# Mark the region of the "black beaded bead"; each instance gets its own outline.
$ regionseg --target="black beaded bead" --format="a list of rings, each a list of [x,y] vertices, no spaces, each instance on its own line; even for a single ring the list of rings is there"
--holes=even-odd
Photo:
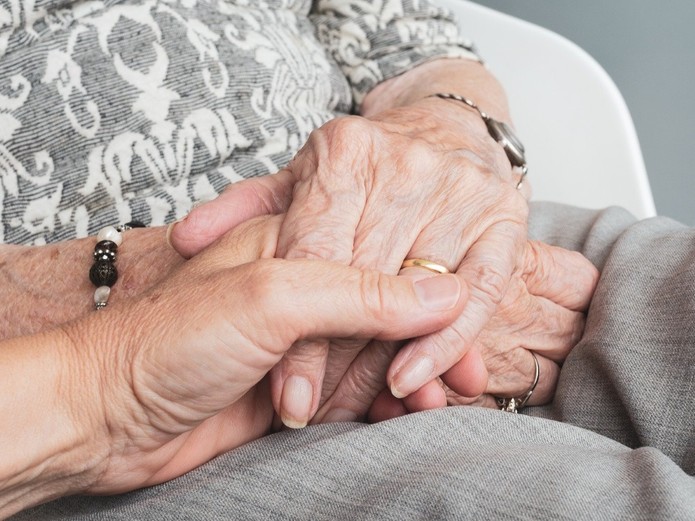
[[[95,247],[94,253],[94,257],[95,261],[104,261],[115,262],[116,258],[116,254],[118,249],[118,245],[111,241],[105,240],[97,243]]]
[[[146,227],[146,225],[140,221],[135,220],[124,224],[117,227],[117,230],[120,232],[129,230],[135,228],[142,228]]]
[[[146,227],[146,225],[140,221],[135,220],[127,223],[124,225],[130,228],[142,228]]]
[[[102,240],[104,241],[100,241],[96,244],[95,248],[102,248],[110,250],[116,252],[118,249],[118,244],[112,241],[108,240]]]
[[[113,286],[118,278],[118,273],[114,264],[108,261],[96,261],[90,269],[89,276],[90,280],[96,287],[105,286]]]

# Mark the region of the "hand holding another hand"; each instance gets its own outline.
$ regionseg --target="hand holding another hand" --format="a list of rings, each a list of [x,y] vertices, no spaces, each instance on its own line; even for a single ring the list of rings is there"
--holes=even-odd
[[[512,279],[508,290],[493,317],[476,339],[474,351],[480,355],[483,366],[471,365],[466,358],[438,381],[432,382],[401,400],[397,399],[386,389],[375,398],[369,412],[370,421],[380,421],[407,413],[449,405],[474,405],[497,408],[497,397],[514,398],[523,397],[529,389],[533,389],[527,405],[540,405],[550,402],[553,398],[562,363],[580,339],[583,332],[586,313],[600,275],[595,267],[580,254],[530,240],[525,249],[524,266]],[[487,374],[487,385],[482,395],[470,390],[470,372],[483,371]],[[350,379],[365,381],[375,370],[375,364],[362,364],[351,368]],[[336,393],[332,406],[342,408],[350,406],[350,398],[344,393]],[[532,352],[539,364],[539,380],[533,388],[535,365]],[[383,381],[388,365],[382,362],[382,373],[370,378]],[[348,378],[343,385],[349,388],[350,382]]]
[[[321,258],[395,275],[406,258],[427,258],[460,275],[469,289],[467,304],[454,326],[428,338],[418,340],[397,354],[391,388],[400,395],[410,394],[449,369],[470,353],[477,335],[494,313],[522,256],[526,233],[527,202],[515,188],[516,180],[502,148],[492,140],[478,114],[444,100],[427,99],[408,106],[387,111],[371,119],[352,117],[334,120],[315,132],[290,165],[278,174],[236,184],[211,203],[197,208],[172,230],[172,243],[185,257],[197,253],[225,231],[258,214],[287,212],[280,230],[277,255],[286,259]],[[304,342],[292,348],[273,371],[272,390],[275,406],[286,424],[303,427],[318,410],[329,348],[325,342]],[[344,372],[364,344],[333,345],[344,354],[341,360]],[[482,377],[471,384],[482,392],[487,384]],[[413,370],[424,358],[430,366],[428,371]]]
[[[541,377],[529,404],[543,404],[552,399],[559,372],[559,365],[579,339],[583,330],[584,316],[598,278],[598,271],[580,254],[530,241],[525,245],[522,266],[514,275],[509,287],[495,314],[477,338],[469,356],[465,358],[443,377],[452,387],[431,383],[399,402],[388,393],[379,394],[386,384],[388,368],[402,343],[371,342],[363,349],[353,341],[333,341],[328,356],[320,407],[312,422],[364,419],[371,407],[370,417],[375,421],[399,414],[452,404],[477,404],[495,407],[495,396],[515,397],[523,395],[533,380],[534,364],[530,352],[536,352],[539,360]],[[401,270],[401,275],[419,279],[434,276],[430,271],[415,268]],[[480,380],[486,381],[485,387],[481,392],[475,385]]]
[[[182,267],[175,274],[135,301],[116,303],[84,320],[64,328],[80,358],[68,358],[64,375],[74,375],[76,367],[97,398],[88,418],[104,418],[109,434],[104,440],[109,454],[96,481],[86,488],[89,493],[111,493],[149,485],[178,476],[219,454],[268,432],[273,412],[264,377],[295,341],[327,338],[395,340],[420,335],[446,326],[460,313],[466,296],[457,276],[450,275],[419,281],[313,260],[273,260],[279,218],[249,221]],[[84,411],[84,388],[80,388],[74,405]]]

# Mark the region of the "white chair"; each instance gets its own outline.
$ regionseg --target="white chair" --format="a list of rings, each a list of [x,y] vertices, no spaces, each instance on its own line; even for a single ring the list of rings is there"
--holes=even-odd
[[[625,102],[612,80],[596,61],[576,45],[549,30],[465,0],[434,0],[455,12],[465,37],[472,39],[484,60],[506,89],[515,125],[526,148],[534,200],[549,200],[592,208],[600,208],[612,205],[623,206],[640,218],[657,215],[635,129]]]

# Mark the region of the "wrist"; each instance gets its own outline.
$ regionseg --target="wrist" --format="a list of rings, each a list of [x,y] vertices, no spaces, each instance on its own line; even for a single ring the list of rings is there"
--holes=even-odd
[[[3,246],[0,282],[7,300],[16,303],[0,310],[0,340],[17,336],[33,334],[87,315],[94,312],[94,288],[89,279],[89,270],[93,263],[92,253],[96,242],[94,237],[43,246]],[[119,254],[117,268],[120,274],[118,282],[114,285],[111,302],[131,298],[150,288],[184,261],[166,242],[166,229],[161,227],[127,231]]]
[[[530,186],[525,176],[526,169],[523,146],[514,135],[513,128],[493,119],[473,102],[475,106],[444,96],[431,95],[408,105],[385,111],[367,118],[385,125],[388,130],[403,135],[417,138],[426,142],[436,150],[443,152],[452,151],[465,151],[467,157],[476,164],[485,168],[513,186],[528,200],[530,193]],[[498,129],[505,129],[501,134]]]
[[[13,399],[0,401],[0,416],[3,420],[0,429],[0,446],[7,448],[0,463],[0,518],[36,504],[62,496],[85,491],[95,482],[107,463],[110,446],[109,436],[103,422],[102,400],[98,382],[94,377],[98,363],[87,356],[80,356],[69,335],[58,328],[50,332],[4,342],[0,350],[0,385],[4,390],[3,395]]]
[[[479,164],[494,167],[499,166],[509,169],[509,162],[499,162],[500,157],[505,158],[500,146],[490,137],[484,121],[475,110],[464,106],[458,107],[451,101],[429,96],[406,106],[387,110],[367,118],[383,125],[389,131],[425,141],[433,148],[442,152],[463,150]]]
[[[139,487],[144,479],[132,470],[138,467],[140,451],[136,440],[149,440],[150,434],[147,429],[138,392],[143,390],[135,388],[132,376],[133,368],[138,362],[138,353],[147,331],[138,321],[142,314],[142,306],[121,300],[110,304],[105,311],[94,311],[86,318],[60,327],[70,341],[71,354],[65,357],[65,370],[67,374],[76,375],[82,383],[82,388],[66,397],[66,402],[79,413],[82,409],[81,396],[86,392],[97,398],[87,411],[81,412],[83,419],[80,423],[87,426],[86,438],[91,435],[91,443],[98,448],[100,459],[91,472],[84,476],[82,492],[94,494],[109,494],[125,492]]]
[[[473,60],[457,59],[438,59],[421,65],[399,76],[390,79],[376,86],[366,97],[361,108],[361,114],[368,117],[389,109],[410,105],[439,92],[448,92],[469,97],[488,114],[499,121],[510,122],[509,110],[505,92],[501,85],[482,63]]]

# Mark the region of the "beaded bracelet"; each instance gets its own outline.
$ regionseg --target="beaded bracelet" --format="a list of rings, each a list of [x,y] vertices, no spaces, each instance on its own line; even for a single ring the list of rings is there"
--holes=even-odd
[[[122,232],[135,228],[141,228],[146,226],[138,221],[132,221],[118,227],[108,226],[99,231],[97,238],[97,243],[94,250],[94,263],[89,272],[89,278],[96,288],[94,295],[95,310],[99,310],[107,306],[111,290],[111,286],[115,284],[118,278],[118,274],[115,264],[118,248],[122,242],[123,238]]]

